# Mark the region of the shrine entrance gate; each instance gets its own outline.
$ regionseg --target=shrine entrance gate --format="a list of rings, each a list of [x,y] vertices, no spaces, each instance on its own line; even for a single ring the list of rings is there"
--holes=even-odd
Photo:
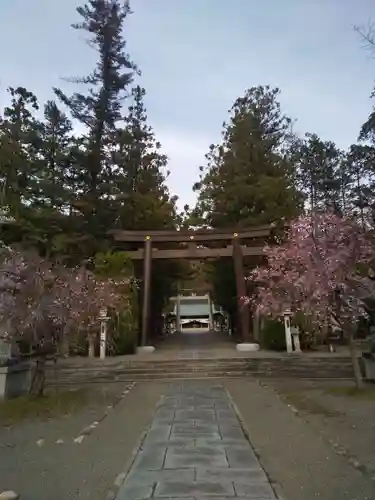
[[[144,278],[141,338],[141,346],[145,346],[149,337],[149,317],[151,293],[151,271],[153,259],[175,259],[200,260],[224,257],[232,257],[234,265],[237,295],[237,304],[240,320],[241,337],[244,342],[251,340],[250,313],[249,308],[242,307],[241,297],[247,295],[243,257],[248,256],[263,256],[263,245],[269,240],[272,232],[272,226],[268,225],[246,229],[218,230],[203,229],[195,230],[128,231],[124,230],[114,230],[110,232],[117,245],[131,245],[139,248],[131,250],[124,249],[132,260],[143,260],[143,280]],[[165,248],[170,246],[175,248]]]

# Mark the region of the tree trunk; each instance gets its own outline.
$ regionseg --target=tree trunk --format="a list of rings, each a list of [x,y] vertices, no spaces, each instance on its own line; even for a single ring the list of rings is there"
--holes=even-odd
[[[255,310],[255,311],[253,315],[253,329],[254,341],[258,343],[260,342],[260,316],[258,310]]]
[[[92,334],[90,334],[88,340],[88,357],[90,358],[94,358],[95,356],[95,336]]]
[[[348,345],[351,357],[355,384],[357,389],[361,389],[364,385],[361,371],[355,343],[352,329],[349,327],[347,331],[348,333]]]
[[[68,358],[70,353],[69,334],[63,330],[63,336],[59,346],[61,355],[65,358]]]
[[[29,394],[33,396],[42,396],[44,391],[45,385],[45,380],[46,358],[42,357],[36,360],[35,367],[33,372],[29,390]]]

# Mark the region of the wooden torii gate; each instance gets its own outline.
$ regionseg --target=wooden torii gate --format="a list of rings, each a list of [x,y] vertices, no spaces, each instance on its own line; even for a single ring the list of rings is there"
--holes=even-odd
[[[243,256],[261,256],[263,253],[262,249],[264,244],[271,236],[272,226],[268,225],[246,229],[222,230],[213,230],[205,229],[182,231],[175,230],[145,231],[112,230],[110,233],[117,243],[140,246],[137,250],[126,251],[133,260],[144,260],[144,276],[141,340],[141,346],[147,345],[149,319],[151,284],[151,268],[153,259],[186,259],[190,260],[197,259],[202,260],[223,257],[233,257],[237,294],[237,301],[240,319],[242,341],[250,340],[251,333],[249,309],[242,307],[241,298],[246,295],[246,286],[243,261]],[[179,248],[164,248],[169,245],[178,244]],[[203,246],[213,242],[213,248]],[[163,248],[158,248],[161,244]]]

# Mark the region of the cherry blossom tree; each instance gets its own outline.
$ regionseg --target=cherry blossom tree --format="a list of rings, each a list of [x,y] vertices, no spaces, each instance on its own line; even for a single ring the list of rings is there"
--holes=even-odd
[[[20,252],[3,246],[0,261],[0,326],[2,330],[1,336],[10,343],[22,343],[28,346],[28,356],[35,361],[31,380],[30,393],[34,395],[41,395],[44,389],[47,359],[55,357],[62,343],[69,347],[77,343],[83,338],[88,338],[97,324],[100,308],[115,307],[120,299],[113,282],[109,280],[98,280],[92,272],[83,267],[72,269],[52,263],[31,252]]]
[[[94,357],[94,343],[98,327],[98,318],[102,310],[112,309],[116,310],[122,306],[123,298],[123,286],[122,288],[123,281],[120,276],[118,279],[98,277],[92,272],[88,270],[84,266],[77,268],[70,281],[70,301],[69,299],[70,318],[78,333],[83,332],[89,344],[89,356]]]
[[[374,282],[367,275],[368,264],[374,257],[373,247],[368,236],[354,221],[328,213],[298,217],[290,226],[285,239],[277,245],[266,246],[264,250],[269,265],[256,268],[249,277],[257,286],[257,292],[254,297],[245,299],[247,303],[252,302],[261,313],[280,318],[285,310],[290,309],[294,314],[301,312],[310,319],[314,326],[324,328],[328,318],[334,317],[346,335],[351,354],[356,385],[361,386],[362,377],[354,342],[354,336],[359,318],[366,314],[364,300],[375,294]]]

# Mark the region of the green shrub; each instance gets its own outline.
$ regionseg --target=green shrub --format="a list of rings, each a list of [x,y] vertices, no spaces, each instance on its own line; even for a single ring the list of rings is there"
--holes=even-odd
[[[137,341],[136,324],[134,320],[132,309],[127,309],[118,314],[114,313],[111,318],[111,323],[110,327],[113,332],[113,354],[116,355],[135,354]]]
[[[121,310],[117,311],[109,311],[110,319],[108,327],[110,334],[110,348],[111,354],[116,355],[134,354],[136,350],[138,331],[138,286],[133,278],[134,271],[131,259],[126,252],[119,251],[102,253],[97,254],[95,258],[95,271],[100,277],[119,279],[123,279],[129,283],[122,286],[123,300]]]
[[[272,319],[265,319],[263,325],[261,332],[261,336],[262,340],[263,348],[270,350],[277,351],[285,351],[286,349],[284,324],[282,322]]]
[[[116,355],[123,355],[134,354],[136,350],[136,344],[133,339],[129,336],[119,335],[118,337],[114,339],[114,345],[113,354]]]

